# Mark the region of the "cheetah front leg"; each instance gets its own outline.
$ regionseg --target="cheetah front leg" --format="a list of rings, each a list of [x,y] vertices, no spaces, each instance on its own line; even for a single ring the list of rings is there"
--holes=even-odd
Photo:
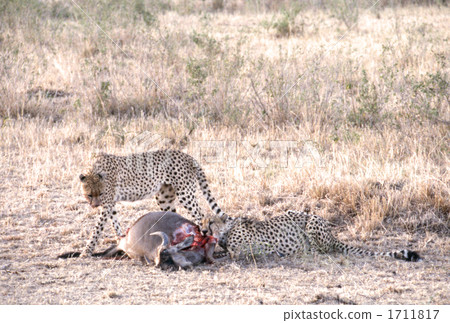
[[[98,239],[100,238],[106,224],[108,218],[112,220],[112,224],[116,232],[117,236],[122,236],[122,232],[120,224],[116,216],[117,212],[114,204],[108,204],[103,206],[101,211],[99,220],[93,232],[92,237],[85,250],[82,254],[82,256],[91,256],[96,247],[98,243]]]
[[[120,223],[117,217],[117,212],[115,206],[112,209],[111,216],[110,214],[110,219],[112,219],[112,223],[113,227],[116,232],[117,237],[121,237],[125,234],[122,231]]]

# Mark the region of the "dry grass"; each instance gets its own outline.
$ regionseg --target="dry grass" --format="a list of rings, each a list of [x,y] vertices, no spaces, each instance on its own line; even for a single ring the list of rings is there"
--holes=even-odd
[[[357,25],[339,40],[348,29],[331,9],[307,8],[278,12],[273,8],[251,8],[240,5],[217,12],[199,13],[176,3],[173,8],[152,8],[147,1],[125,8],[119,0],[112,6],[85,1],[82,6],[111,38],[107,37],[76,7],[56,1],[12,1],[0,6],[0,167],[1,303],[90,303],[111,304],[134,303],[217,303],[221,304],[338,303],[378,304],[383,303],[448,303],[449,216],[450,212],[448,58],[448,7],[394,7],[367,12],[360,10]],[[243,263],[202,266],[191,272],[164,273],[129,261],[115,262],[87,260],[55,261],[54,257],[63,250],[82,249],[97,218],[81,199],[77,175],[89,162],[92,151],[127,153],[167,147],[181,149],[197,157],[203,166],[220,205],[228,214],[264,218],[290,209],[308,209],[335,222],[340,236],[358,245],[358,239],[376,249],[409,247],[423,254],[427,262],[416,264],[322,256]],[[157,205],[153,199],[118,206],[123,227]],[[279,27],[288,22],[288,33]],[[106,238],[114,237],[109,227]]]

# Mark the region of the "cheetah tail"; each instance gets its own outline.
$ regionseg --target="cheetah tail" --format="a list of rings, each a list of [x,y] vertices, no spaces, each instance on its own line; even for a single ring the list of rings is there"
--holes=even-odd
[[[403,250],[384,253],[385,256],[387,256],[406,261],[415,262],[421,262],[424,260],[423,259],[417,252],[405,249]]]
[[[223,216],[227,217],[227,216],[221,209],[217,204],[214,197],[212,195],[207,181],[206,176],[203,170],[197,161],[193,160],[193,164],[197,171],[197,178],[201,189],[203,194],[211,208],[214,213],[218,216],[223,217]]]
[[[336,240],[335,245],[335,249],[340,252],[344,254],[352,254],[356,255],[376,257],[380,256],[389,257],[396,259],[413,262],[420,262],[423,260],[417,252],[408,250],[406,249],[398,251],[382,252],[377,252],[369,250],[365,250],[360,248],[350,246],[340,241]]]

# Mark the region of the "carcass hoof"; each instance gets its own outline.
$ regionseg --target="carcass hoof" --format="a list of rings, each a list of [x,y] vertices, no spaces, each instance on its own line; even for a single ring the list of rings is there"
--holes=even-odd
[[[81,253],[82,252],[67,252],[62,254],[58,256],[57,255],[57,259],[61,259],[76,258],[80,257]]]

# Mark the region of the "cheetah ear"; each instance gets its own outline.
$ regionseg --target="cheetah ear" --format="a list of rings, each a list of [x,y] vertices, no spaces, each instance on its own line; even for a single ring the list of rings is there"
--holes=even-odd
[[[79,177],[79,178],[81,182],[85,182],[86,180],[86,176],[84,174],[80,174]]]
[[[227,214],[224,214],[220,216],[220,219],[225,222],[227,221],[229,217],[228,216]]]

